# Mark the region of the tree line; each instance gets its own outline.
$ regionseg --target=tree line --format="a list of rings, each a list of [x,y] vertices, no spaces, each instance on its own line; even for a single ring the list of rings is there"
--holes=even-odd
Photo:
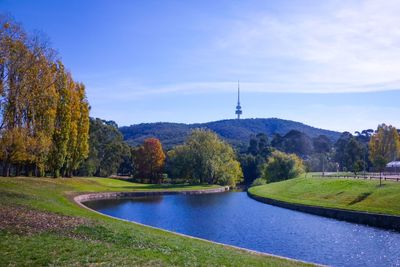
[[[251,138],[247,151],[239,156],[244,175],[244,180],[246,184],[251,185],[256,178],[262,177],[270,181],[274,180],[271,176],[271,170],[266,172],[266,167],[273,162],[282,161],[282,158],[286,157],[286,162],[289,162],[290,155],[296,155],[298,158],[292,158],[292,166],[300,166],[297,170],[302,169],[308,172],[353,172],[356,176],[359,172],[366,171],[383,172],[388,162],[397,160],[400,155],[400,145],[399,130],[392,126],[384,124],[380,124],[375,131],[370,129],[355,132],[354,135],[349,132],[343,132],[339,139],[333,144],[329,138],[323,135],[311,138],[305,134],[295,130],[289,131],[285,136],[277,135],[273,135],[271,142],[265,134],[259,134]],[[277,155],[272,151],[280,151],[286,153],[286,156],[281,154]],[[280,174],[281,179],[285,179],[285,175]],[[302,166],[298,164],[299,160],[302,162]]]
[[[322,135],[312,138],[300,131],[293,130],[283,135],[275,134],[269,139],[267,135],[262,133],[251,137],[248,147],[243,151],[236,151],[216,134],[210,130],[200,129],[193,130],[185,142],[165,152],[159,139],[151,138],[143,139],[143,145],[131,147],[126,144],[117,123],[89,117],[89,106],[84,85],[73,80],[71,73],[67,71],[54,50],[39,36],[26,33],[21,26],[7,16],[1,16],[0,21],[0,162],[3,176],[18,175],[55,176],[109,176],[113,174],[129,175],[146,182],[157,183],[173,179],[191,183],[211,183],[234,185],[243,181],[248,185],[260,177],[270,182],[282,179],[288,179],[304,171],[351,171],[355,173],[372,170],[382,172],[388,162],[398,158],[400,149],[399,132],[396,128],[383,124],[378,126],[376,131],[369,129],[354,134],[345,131],[334,144],[329,137]]]
[[[89,151],[88,137],[89,129],[89,105],[83,84],[73,80],[72,76],[65,68],[62,62],[58,59],[54,50],[50,48],[43,38],[26,33],[21,26],[8,17],[2,16],[0,20],[0,142],[0,157],[3,176],[18,175],[30,175],[43,176],[50,173],[53,177],[73,175],[87,156]]]
[[[235,185],[242,181],[242,171],[236,153],[232,147],[210,130],[200,129],[194,129],[183,144],[174,147],[165,152],[160,140],[151,137],[144,140],[141,146],[131,147],[124,142],[116,122],[90,118],[90,136],[89,140],[90,146],[89,155],[78,171],[79,176],[98,176],[105,177],[117,174],[121,176],[133,177],[135,181],[146,183],[157,183],[168,182],[177,183]]]
[[[90,123],[90,147],[89,156],[78,171],[79,176],[108,176],[115,174],[133,177],[136,181],[154,183],[170,182],[181,183],[202,183],[235,185],[240,182],[250,186],[257,178],[262,178],[255,183],[264,182],[272,182],[295,177],[304,172],[316,172],[351,171],[356,173],[363,170],[369,171],[373,170],[382,171],[387,162],[394,159],[398,156],[399,142],[398,132],[394,127],[381,124],[376,131],[370,130],[364,130],[353,135],[345,131],[334,144],[328,137],[322,135],[312,138],[298,131],[289,131],[285,136],[273,135],[271,141],[267,135],[261,133],[251,137],[246,151],[241,153],[235,150],[212,131],[203,129],[194,129],[185,142],[166,151],[159,140],[153,137],[144,139],[141,146],[131,147],[126,144],[115,122],[91,118]],[[378,166],[381,161],[381,167]]]

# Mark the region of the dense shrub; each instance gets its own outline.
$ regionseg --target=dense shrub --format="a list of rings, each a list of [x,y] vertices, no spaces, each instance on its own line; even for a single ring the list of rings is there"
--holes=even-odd
[[[288,154],[276,150],[272,154],[264,168],[263,173],[263,177],[268,183],[273,182],[290,179],[295,177],[299,175],[304,172],[304,167],[302,161],[299,157],[294,154]]]
[[[173,178],[187,179],[191,183],[204,183],[226,185],[234,186],[242,180],[243,174],[239,163],[236,159],[235,152],[229,144],[223,141],[214,133],[208,130],[198,129],[193,131],[186,141],[184,145],[179,145],[168,152],[167,161],[167,168],[169,175]]]
[[[252,182],[251,187],[256,186],[264,185],[266,184],[266,180],[263,178],[258,178],[256,179]]]

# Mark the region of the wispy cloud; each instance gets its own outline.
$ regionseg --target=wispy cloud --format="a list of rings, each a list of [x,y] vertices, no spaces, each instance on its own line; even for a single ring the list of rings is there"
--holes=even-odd
[[[172,82],[154,85],[146,82],[135,81],[113,82],[112,86],[122,92],[113,98],[136,99],[156,94],[173,93],[193,94],[219,92],[232,92],[236,86],[234,80],[238,78],[242,80],[242,90],[249,92],[317,93],[346,93],[400,90],[400,2],[396,0],[388,0],[382,1],[368,0],[366,1],[323,1],[336,4],[312,6],[307,11],[301,10],[292,14],[283,6],[281,12],[273,13],[267,10],[256,10],[252,8],[232,19],[223,18],[220,23],[214,22],[216,27],[208,29],[211,37],[198,46],[185,50],[178,61],[181,66],[185,66],[192,76],[190,80],[182,80],[178,73],[171,73]],[[199,73],[197,77],[192,73]]]
[[[98,99],[98,101],[103,100],[107,102],[111,100],[125,101],[138,100],[156,95],[169,94],[184,94],[188,95],[222,93],[228,93],[232,94],[237,86],[237,82],[200,82],[196,83],[187,83],[171,84],[158,87],[152,87],[136,84],[138,83],[125,83],[122,85],[117,83],[112,86],[118,88],[118,93],[110,94],[109,90],[110,86],[101,87],[91,86],[89,92],[89,97]],[[314,83],[278,82],[263,83],[261,82],[241,82],[241,91],[245,93],[314,93],[318,94],[341,93],[362,93],[382,91],[390,91],[399,90],[400,86],[400,80],[386,83],[364,84],[358,84],[352,85],[345,83]]]
[[[253,73],[252,78],[266,84],[262,90],[268,91],[272,90],[266,81],[275,81],[275,91],[318,92],[349,92],[372,91],[399,89],[400,51],[400,4],[397,0],[378,1],[370,0],[351,4],[347,1],[343,1],[341,6],[322,11],[316,10],[302,14],[278,16],[270,13],[249,14],[249,16],[232,22],[231,29],[228,33],[217,40],[216,45],[220,53],[227,53],[236,58],[239,64],[257,66],[252,69]]]

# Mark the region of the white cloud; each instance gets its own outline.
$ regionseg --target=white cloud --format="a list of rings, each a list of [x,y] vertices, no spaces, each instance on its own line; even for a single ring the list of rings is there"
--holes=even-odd
[[[255,65],[259,68],[251,70],[257,75],[251,76],[262,83],[272,79],[278,86],[276,91],[317,92],[347,92],[374,91],[399,89],[400,53],[400,2],[395,0],[379,1],[371,0],[352,5],[337,7],[329,11],[300,14],[294,16],[269,14],[260,14],[233,22],[231,31],[217,41],[216,45],[221,53],[227,53],[236,58],[239,63]],[[265,85],[264,91],[271,91],[270,87]],[[343,1],[343,5],[349,2]]]
[[[209,30],[214,39],[205,41],[200,48],[190,47],[178,62],[192,73],[198,73],[198,78],[192,74],[192,82],[182,81],[178,74],[171,73],[174,83],[159,85],[151,85],[145,82],[125,80],[102,86],[117,88],[119,93],[112,96],[113,99],[123,100],[138,99],[156,94],[171,93],[197,93],[230,92],[236,88],[235,78],[241,79],[242,90],[246,92],[323,93],[340,93],[400,90],[400,15],[400,0],[339,1],[329,6],[326,0],[318,7],[311,7],[307,12],[301,11],[291,14],[284,6],[280,13],[273,13],[263,10],[252,10],[231,21],[224,18],[222,23]],[[92,89],[98,98],[103,89]],[[104,89],[105,100],[110,98],[109,93]]]

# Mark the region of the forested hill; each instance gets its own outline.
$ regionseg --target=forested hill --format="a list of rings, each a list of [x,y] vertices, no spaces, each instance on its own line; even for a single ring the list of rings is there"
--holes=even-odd
[[[168,149],[175,145],[183,143],[183,142],[190,131],[195,128],[206,128],[215,132],[227,141],[236,147],[240,147],[247,146],[251,135],[255,135],[259,133],[265,133],[271,138],[273,134],[277,133],[283,135],[292,130],[297,130],[302,132],[311,137],[315,137],[319,135],[325,135],[335,142],[340,136],[339,132],[332,131],[315,128],[298,122],[274,118],[266,119],[236,119],[216,121],[214,122],[191,124],[161,122],[157,123],[145,123],[134,125],[121,127],[120,130],[128,144],[135,146],[143,143],[144,139],[151,137],[155,137],[161,140],[164,147]]]

